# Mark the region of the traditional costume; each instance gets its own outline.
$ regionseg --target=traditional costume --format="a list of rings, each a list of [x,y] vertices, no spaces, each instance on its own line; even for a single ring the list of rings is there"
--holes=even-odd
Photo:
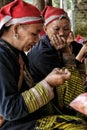
[[[0,130],[33,130],[37,129],[39,130],[39,128],[45,130],[42,126],[40,128],[37,123],[38,123],[37,120],[43,117],[45,117],[49,115],[52,115],[53,110],[51,106],[52,106],[50,100],[52,100],[54,96],[52,89],[45,81],[41,81],[41,82],[35,85],[29,73],[28,62],[27,58],[24,52],[20,51],[12,46],[11,44],[1,38],[0,39],[0,115],[1,117],[1,114],[4,119],[4,123],[0,128]],[[39,23],[43,20],[42,19],[38,10],[30,4],[26,4],[28,3],[21,1],[23,0],[16,0],[5,6],[0,10],[0,31],[2,32],[4,28],[7,28],[12,25],[17,23],[24,24]],[[74,124],[76,123],[81,125],[84,129],[85,130],[87,129],[86,125],[83,123],[85,123],[82,119],[81,122],[78,118],[78,123],[77,123],[76,118]],[[22,66],[23,70],[23,75],[20,75],[20,66]],[[48,127],[46,127],[46,129],[52,129]]]
[[[84,69],[84,64],[76,60],[75,61],[75,56],[77,55],[80,50],[82,46],[81,44],[77,44],[74,40],[71,44],[72,54],[70,55],[63,55],[63,53],[60,49],[59,51],[54,48],[50,43],[50,41],[47,35],[45,33],[44,36],[40,39],[39,43],[35,45],[27,55],[29,60],[29,64],[30,72],[35,82],[39,82],[41,80],[55,68],[67,68],[71,71],[72,75],[70,80],[65,82],[64,84],[59,87],[55,87],[54,90],[55,96],[52,104],[53,104],[54,111],[59,112],[60,115],[61,113],[61,116],[53,116],[47,119],[45,118],[41,120],[39,120],[39,127],[36,128],[40,129],[43,128],[43,130],[48,128],[50,130],[55,128],[60,130],[63,129],[71,130],[76,129],[80,130],[80,128],[78,128],[78,124],[76,128],[74,128],[73,123],[69,124],[69,126],[68,125],[68,124],[61,121],[66,120],[69,117],[62,114],[73,115],[77,116],[77,112],[72,109],[69,105],[71,101],[77,97],[77,96],[85,91],[83,85],[83,80],[80,74],[83,74],[83,76],[85,72],[83,71]],[[56,8],[48,6],[42,11],[45,21],[45,25],[49,25],[48,24],[56,19],[63,17],[65,17],[68,19],[69,19],[67,15],[63,9]],[[70,116],[69,121],[74,119],[77,117]],[[61,123],[59,123],[58,125],[59,119]],[[63,125],[62,127],[62,123],[64,123]],[[80,116],[82,116],[81,114]],[[64,119],[65,117],[66,119]],[[70,119],[71,118],[73,119]],[[70,126],[70,129],[69,127]]]

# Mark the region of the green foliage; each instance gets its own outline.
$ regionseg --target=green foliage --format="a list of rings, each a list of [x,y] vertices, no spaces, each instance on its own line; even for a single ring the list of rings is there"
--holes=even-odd
[[[55,7],[60,7],[60,3],[59,0],[52,0],[52,5]],[[71,7],[71,0],[67,0],[67,8],[70,9]]]
[[[24,0],[25,2],[32,3],[32,0]]]
[[[71,0],[67,0],[67,8],[70,9],[71,7]]]
[[[59,1],[57,0],[52,0],[52,5],[55,7],[60,7]]]

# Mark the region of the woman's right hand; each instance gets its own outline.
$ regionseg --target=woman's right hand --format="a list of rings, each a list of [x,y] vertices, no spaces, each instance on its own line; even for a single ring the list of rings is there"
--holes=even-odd
[[[57,86],[62,85],[65,81],[70,79],[71,78],[71,74],[69,70],[67,69],[64,70],[56,68],[45,78],[45,80],[49,85],[53,86]]]
[[[71,48],[69,47],[69,43],[67,43],[67,40],[62,36],[57,35],[59,34],[53,34],[50,39],[51,41],[50,40],[52,47],[53,45],[56,50],[61,50],[62,52],[71,54]],[[70,40],[70,36],[68,39],[68,42],[70,42],[71,38]]]
[[[55,47],[54,48],[57,50],[60,50],[66,47],[66,44],[67,42],[63,36],[60,37],[58,34],[53,34],[50,38],[51,45]]]

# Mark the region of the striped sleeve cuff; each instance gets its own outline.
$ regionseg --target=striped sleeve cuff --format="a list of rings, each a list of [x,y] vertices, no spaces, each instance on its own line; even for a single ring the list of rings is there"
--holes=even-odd
[[[50,97],[50,100],[53,99],[54,95],[53,88],[44,80],[41,81],[41,82],[45,88],[46,88],[49,93]]]
[[[54,96],[53,90],[46,81],[42,80],[44,81],[42,81],[34,86],[34,87],[30,89],[25,91],[25,92],[22,93],[22,96],[28,109],[29,113],[31,113],[35,111],[49,102]]]

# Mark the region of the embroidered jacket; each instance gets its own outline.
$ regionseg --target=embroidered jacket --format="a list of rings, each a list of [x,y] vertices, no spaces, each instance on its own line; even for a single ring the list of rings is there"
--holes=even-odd
[[[47,104],[53,97],[53,91],[50,89],[52,89],[46,82],[42,81],[34,86],[33,87],[33,82],[31,76],[29,75],[28,60],[25,54],[11,46],[10,44],[5,41],[1,39],[0,40],[0,113],[5,119],[6,120],[2,127],[0,127],[0,130],[2,130],[2,128],[6,130],[29,130],[33,130],[36,121],[34,120],[38,119],[44,115],[44,116],[50,113],[49,112],[49,108],[47,113],[47,108],[45,104]],[[18,85],[20,74],[19,55],[20,54],[25,64],[26,68],[24,71],[25,75],[28,74],[26,78],[24,77],[21,85],[19,89],[18,86]],[[27,69],[27,73],[26,71]],[[28,79],[26,79],[27,77]],[[25,81],[27,80],[27,82]]]

